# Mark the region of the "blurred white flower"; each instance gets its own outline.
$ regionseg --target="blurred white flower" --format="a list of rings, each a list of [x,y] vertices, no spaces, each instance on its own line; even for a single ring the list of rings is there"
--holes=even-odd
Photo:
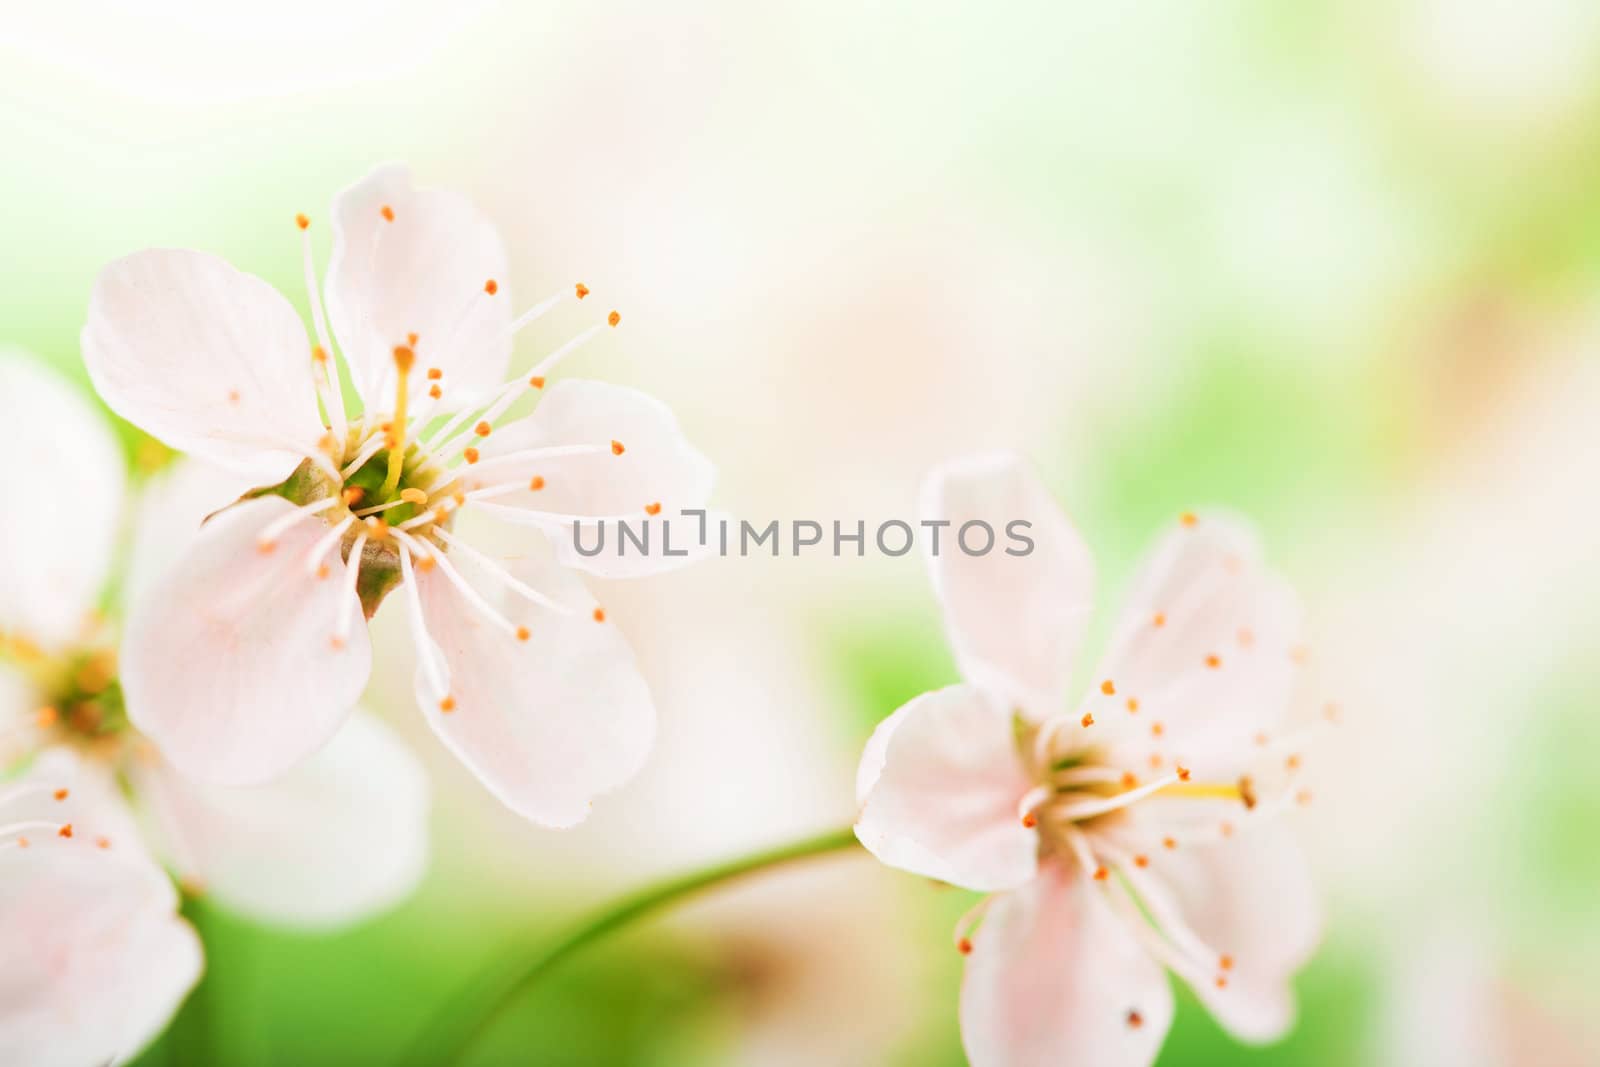
[[[614,310],[524,374],[504,382],[515,332],[562,301],[588,296],[581,283],[513,318],[504,284],[507,256],[495,231],[468,201],[448,192],[414,190],[404,168],[384,167],[336,197],[325,319],[307,238],[304,258],[318,343],[314,346],[290,305],[266,284],[200,252],[150,250],[111,264],[97,282],[82,343],[94,383],[112,408],[175,447],[272,485],[210,520],[189,552],[134,608],[123,666],[130,716],[185,773],[221,784],[260,783],[296,765],[332,736],[368,679],[371,649],[357,610],[369,617],[389,591],[402,587],[417,649],[417,701],[438,736],[508,807],[537,822],[564,828],[584,819],[594,796],[627,781],[641,766],[654,736],[654,710],[627,645],[576,578],[558,566],[521,564],[512,572],[452,533],[454,513],[465,506],[525,527],[537,553],[549,531],[558,560],[606,576],[651,573],[686,561],[664,550],[663,512],[703,506],[715,478],[711,465],[684,440],[670,411],[644,394],[590,381],[554,385],[531,415],[495,430],[515,402],[543,388],[556,363],[620,317]],[[655,532],[653,556],[577,553],[576,527],[626,519]],[[329,322],[366,413],[347,421]],[[502,609],[473,587],[463,569],[516,596],[514,609]]]
[[[414,757],[374,717],[360,712],[323,752],[291,775],[254,789],[206,786],[184,778],[126,723],[107,625],[92,613],[122,524],[114,509],[123,497],[123,461],[105,423],[73,390],[28,360],[0,358],[0,420],[37,452],[38,466],[20,473],[50,486],[36,506],[7,513],[0,562],[0,587],[40,589],[31,599],[5,599],[10,610],[0,645],[0,742],[8,763],[31,756],[24,775],[0,785],[0,849],[16,849],[0,887],[7,904],[0,931],[9,971],[0,981],[0,1062],[99,1064],[135,1051],[159,1030],[199,974],[199,951],[191,930],[173,917],[177,897],[155,857],[160,855],[188,885],[242,915],[297,928],[327,928],[369,916],[408,895],[421,876],[427,851],[428,785]],[[131,555],[180,554],[228,481],[185,470],[160,477],[144,501]],[[81,516],[56,512],[75,499],[61,487],[97,493]],[[77,854],[92,846],[114,857],[94,864]],[[75,852],[62,852],[56,840],[90,842]],[[132,809],[119,793],[119,778],[131,788]]]
[[[1293,1003],[1288,981],[1316,945],[1321,920],[1303,857],[1272,816],[1291,804],[1299,738],[1280,733],[1297,673],[1299,614],[1292,592],[1264,566],[1253,534],[1232,520],[1188,515],[1159,545],[1142,571],[1088,696],[1069,713],[1058,711],[1093,602],[1093,562],[1079,536],[1026,466],[1014,457],[991,455],[936,470],[925,493],[924,520],[946,521],[950,539],[969,521],[1027,521],[1038,548],[1024,558],[968,555],[951,544],[930,559],[951,642],[966,683],[917,697],[880,725],[863,755],[858,780],[858,836],[884,863],[988,893],[958,933],[958,947],[969,956],[960,1012],[964,1042],[975,1064],[1034,1064],[1074,1057],[1099,1064],[1147,1065],[1154,1059],[1174,1011],[1162,964],[1186,980],[1223,1025],[1243,1040],[1270,1040],[1292,1024]],[[1267,771],[1266,757],[1288,771]]]
[[[178,898],[169,879],[141,849],[112,781],[65,749],[43,753],[21,779],[0,786],[0,958],[0,1062],[48,1067],[88,1067],[128,1061],[163,1029],[202,971],[201,949],[193,929],[177,915]]]

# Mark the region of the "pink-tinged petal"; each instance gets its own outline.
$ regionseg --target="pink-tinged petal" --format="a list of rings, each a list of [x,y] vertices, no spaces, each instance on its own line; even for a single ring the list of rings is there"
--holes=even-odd
[[[0,631],[20,635],[42,646],[59,646],[79,633],[91,612],[110,565],[123,502],[125,478],[123,456],[104,419],[78,391],[26,355],[0,349],[0,423],[8,435],[5,493],[7,503],[0,515]]]
[[[1154,1060],[1173,1018],[1173,997],[1163,972],[1105,901],[1085,871],[1050,862],[1028,885],[995,898],[974,935],[963,982],[960,1013],[963,1042],[973,1067],[1055,1067],[1062,1064],[1091,1064],[1095,1067],[1148,1067]]]
[[[528,632],[527,641],[491,622],[445,574],[443,564],[416,576],[427,627],[449,666],[449,699],[442,702],[419,670],[417,697],[429,723],[444,742],[501,802],[530,820],[552,828],[568,828],[586,819],[594,797],[615,789],[637,774],[653,744],[655,728],[654,705],[625,640],[612,621],[596,621],[594,603],[575,576],[556,567],[519,566],[515,577],[575,611],[565,614],[519,599],[506,605],[503,620]],[[473,581],[475,568],[462,561],[454,563],[464,581]]]
[[[370,647],[365,628],[358,626],[341,647],[332,638],[341,599],[355,597],[336,577],[317,578],[308,566],[309,552],[327,528],[313,516],[277,534],[271,552],[260,549],[264,529],[294,509],[280,497],[265,497],[238,504],[209,521],[179,564],[153,585],[132,610],[122,654],[122,681],[130,718],[182,773],[218,785],[253,785],[272,780],[312,754],[333,736],[359,697],[370,670]]]
[[[1019,804],[1032,785],[1019,758],[1011,712],[972,686],[954,686],[916,697],[881,724],[866,748],[858,775],[859,813],[855,830],[862,844],[887,865],[975,890],[989,891],[1014,887],[1032,879],[1037,865],[1038,833],[1023,825]]]
[[[133,522],[124,588],[127,601],[135,604],[151,586],[185,557],[193,540],[201,533],[206,520],[257,486],[245,476],[201,461],[187,458],[176,461],[146,480],[139,494]]]
[[[1095,678],[1113,682],[1119,697],[1139,700],[1139,722],[1160,725],[1161,736],[1140,732],[1138,744],[1119,745],[1115,760],[1138,765],[1153,752],[1192,765],[1203,778],[1239,773],[1253,756],[1257,735],[1276,731],[1289,707],[1296,676],[1302,612],[1293,591],[1263,563],[1258,538],[1245,523],[1220,515],[1186,516],[1160,541],[1141,569]]]
[[[125,851],[130,858],[143,858],[157,875],[160,870],[144,851],[136,821],[123,798],[109,765],[81,758],[72,748],[54,747],[39,753],[28,765],[27,773],[20,779],[0,785],[0,796],[11,794],[0,810],[0,821],[9,823],[18,821],[41,822],[58,826],[70,824],[75,835],[103,847]],[[30,838],[42,836],[35,830]]]
[[[7,963],[0,971],[0,1062],[45,1067],[79,1067],[129,1061],[163,1029],[198,978],[202,967],[200,941],[176,913],[177,899],[169,882],[149,865],[79,837],[30,841],[29,847],[0,849],[0,953]]]
[[[1250,823],[1230,837],[1200,845],[1151,851],[1150,875],[1169,889],[1185,922],[1201,940],[1227,959],[1228,967],[1217,971],[1226,980],[1220,986],[1212,975],[1194,985],[1196,992],[1223,1026],[1243,1041],[1262,1042],[1277,1039],[1291,1027],[1295,1013],[1290,978],[1311,957],[1321,938],[1322,910],[1307,860],[1284,819]]]
[[[237,270],[216,256],[189,250],[147,250],[110,263],[96,280],[81,341],[86,365],[100,397],[118,414],[173,447],[249,475],[263,483],[280,480],[307,455],[313,455],[325,430],[318,412],[309,341],[303,324],[289,303],[263,280]]]
[[[392,731],[373,715],[359,710],[326,747],[284,776],[262,787],[202,786],[162,763],[138,770],[138,785],[164,856],[182,877],[224,907],[257,920],[283,926],[327,930],[385,911],[410,893],[421,878],[427,855],[428,782],[419,762]]]
[[[949,523],[938,531],[938,552],[934,554],[932,531],[925,531],[924,544],[936,593],[942,603],[949,640],[965,679],[1002,694],[1038,719],[1061,710],[1078,646],[1093,609],[1094,561],[1084,542],[1026,462],[1008,453],[971,457],[935,469],[924,483],[921,511],[923,520]]]
[[[332,208],[334,240],[325,289],[329,320],[368,411],[391,410],[394,403],[393,349],[415,334],[418,366],[442,370],[443,406],[450,409],[470,406],[505,379],[511,351],[511,296],[507,285],[508,263],[504,246],[492,225],[466,197],[448,191],[415,189],[407,167],[386,164],[336,196]],[[417,398],[433,384],[422,373],[411,375],[408,392]]]
[[[688,442],[671,411],[658,400],[633,389],[587,380],[563,380],[551,386],[531,415],[497,431],[481,446],[483,460],[469,471],[469,486],[508,485],[518,489],[492,498],[494,516],[548,529],[563,563],[605,577],[621,577],[666,570],[706,556],[715,544],[718,515],[684,516],[684,509],[704,509],[717,474],[709,460]],[[590,556],[576,550],[579,543],[593,550],[600,542],[598,524],[586,522],[576,543],[571,518],[606,519],[604,549]],[[635,534],[619,553],[619,520]],[[533,450],[556,450],[553,454],[529,455]]]

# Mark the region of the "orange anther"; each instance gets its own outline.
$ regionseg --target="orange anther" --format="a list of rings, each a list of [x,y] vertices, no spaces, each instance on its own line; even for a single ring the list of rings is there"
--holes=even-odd
[[[384,221],[393,222],[395,217],[392,207],[386,204],[380,208],[380,213]]]
[[[1291,771],[1299,769],[1301,765],[1301,758],[1299,754],[1290,754],[1285,761],[1286,769]]]
[[[596,607],[593,611],[592,616],[595,622],[599,623],[603,623],[606,617],[605,612],[602,608]]]
[[[592,291],[586,285],[580,282],[576,284],[575,289],[577,299],[582,300]]]
[[[386,519],[381,516],[372,516],[367,519],[367,523],[370,531],[370,536],[374,538],[381,539],[387,536],[389,531],[389,527]]]
[[[609,326],[616,327],[620,322],[620,312],[613,310],[608,314],[607,321]]]
[[[1166,615],[1161,612],[1157,612],[1153,617],[1152,622],[1153,626],[1159,628],[1164,626],[1166,622]]]
[[[344,502],[347,507],[353,507],[362,500],[365,495],[365,489],[359,486],[349,486],[344,489],[341,494]]]
[[[442,394],[442,389],[438,384],[434,384],[429,387],[428,394],[431,398],[436,400],[441,398]]]
[[[537,389],[543,389],[546,383],[546,378],[543,376],[532,376],[529,380],[530,387]]]
[[[1151,724],[1151,735],[1158,738],[1164,734],[1164,726],[1161,722],[1156,722]]]
[[[69,839],[73,837],[74,832],[72,823],[65,823],[58,831],[58,836]]]
[[[476,464],[480,458],[480,453],[475,447],[468,447],[463,450],[463,457],[468,464]]]
[[[1180,781],[1190,781],[1191,773],[1190,769],[1179,764],[1174,767]]]
[[[1031,829],[1037,826],[1039,820],[1034,812],[1028,812],[1023,815],[1021,819],[1022,825],[1026,828]]]
[[[443,373],[441,368],[437,367],[429,367],[426,372],[427,379],[431,381],[437,381],[442,379]]]
[[[647,514],[653,516],[658,515],[661,510],[661,506],[660,502],[653,502],[646,505],[644,509]]]
[[[110,839],[104,836],[99,836],[95,842],[96,846],[103,850],[107,850],[111,847],[111,843]]]
[[[409,487],[402,490],[400,494],[400,499],[414,505],[425,505],[428,501],[428,495],[424,490],[414,487]]]
[[[318,344],[313,346],[311,354],[314,361],[320,363],[327,363],[329,356],[325,348],[322,345]]]
[[[393,347],[392,354],[393,360],[397,368],[402,371],[409,371],[415,360],[414,350],[408,345],[398,345]]]
[[[441,712],[448,713],[455,711],[456,703],[452,696],[447,695],[439,701],[438,707]]]
[[[536,475],[530,479],[529,486],[529,490],[536,491],[543,489],[546,483],[542,476]]]
[[[22,836],[17,838],[17,844],[19,848],[26,848],[30,847],[30,843],[28,837]]]
[[[1150,862],[1148,856],[1140,854],[1135,856],[1134,861],[1136,865],[1141,868],[1147,868]]]
[[[1175,839],[1169,836],[1163,838],[1163,846],[1169,850],[1175,850],[1177,847],[1177,843]]]
[[[616,440],[611,440],[611,449],[614,455],[620,456],[625,453],[625,448],[622,443]]]
[[[262,540],[257,542],[257,550],[260,555],[269,555],[276,549],[276,542],[269,540]]]
[[[1234,968],[1234,959],[1229,955],[1222,955],[1219,960],[1219,965],[1221,969],[1226,971]]]
[[[45,706],[38,709],[35,713],[35,725],[41,729],[46,729],[54,725],[58,719],[59,714],[56,708],[52,706]]]
[[[484,285],[484,291],[489,295],[495,295],[498,291],[498,284],[496,280],[491,278],[486,281]]]
[[[1100,686],[1101,692],[1106,695],[1114,695],[1116,691],[1113,681],[1108,679],[1102,682]]]
[[[1131,697],[1127,699],[1126,704],[1127,710],[1131,713],[1137,713],[1140,707],[1140,703],[1137,698]]]
[[[1225,989],[1227,986],[1227,977],[1220,975],[1218,975],[1215,980],[1216,987],[1219,989]]]
[[[1222,662],[1219,656],[1215,654],[1206,655],[1205,664],[1209,669],[1216,669],[1220,668]]]
[[[1086,728],[1093,725],[1095,721],[1092,713],[1088,713],[1086,712],[1080,721],[1082,726]]]
[[[963,955],[970,955],[973,950],[973,945],[970,939],[966,937],[961,937],[956,946],[959,953]]]
[[[525,626],[519,626],[516,630],[516,636],[519,641],[528,641],[531,635],[531,631]]]
[[[1121,785],[1124,790],[1132,790],[1138,786],[1138,779],[1136,775],[1131,772],[1124,772],[1120,780]]]
[[[310,220],[307,215],[300,213],[295,216],[296,225],[302,231],[307,230],[310,224]]]
[[[414,332],[407,333],[407,343],[413,348],[417,346],[419,338],[418,334]]]
[[[1191,512],[1184,512],[1180,517],[1181,523],[1186,527],[1194,527],[1198,521],[1197,516]]]
[[[1253,810],[1258,802],[1254,787],[1253,779],[1249,776],[1241,776],[1237,783],[1237,790],[1243,803],[1247,810]]]
[[[486,437],[492,432],[493,426],[487,421],[479,421],[474,428],[474,432],[481,437]]]
[[[319,565],[315,573],[315,577],[320,580],[324,580],[328,578],[330,573],[329,566],[325,563]]]
[[[1136,1010],[1130,1010],[1127,1014],[1126,1019],[1128,1027],[1132,1029],[1139,1029],[1143,1024],[1143,1016]]]
[[[1093,874],[1093,878],[1098,881],[1104,881],[1108,879],[1109,875],[1107,868],[1103,866],[1097,866]]]
[[[64,801],[69,795],[69,790],[65,788],[61,788],[54,791],[53,796],[56,801]]]
[[[425,573],[431,571],[436,565],[436,558],[431,556],[426,556],[418,557],[416,561],[416,566],[418,570]]]

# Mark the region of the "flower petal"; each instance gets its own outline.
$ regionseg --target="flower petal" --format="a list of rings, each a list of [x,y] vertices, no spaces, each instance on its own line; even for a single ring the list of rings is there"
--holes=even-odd
[[[138,496],[129,550],[125,592],[128,603],[137,603],[147,590],[183,559],[209,517],[237,501],[256,485],[242,475],[205,462],[186,458],[173,463],[147,480]]]
[[[118,414],[173,447],[250,475],[262,484],[283,478],[306,455],[313,455],[325,430],[318,412],[309,343],[303,323],[287,301],[260,278],[238,271],[216,256],[189,250],[146,250],[110,263],[96,280],[81,341],[85,362],[99,395]]]
[[[262,497],[232,507],[207,523],[182,561],[153,586],[132,610],[122,658],[122,679],[130,718],[180,771],[205,782],[224,785],[256,785],[278,776],[322,746],[337,730],[360,695],[370,670],[370,648],[365,628],[357,626],[344,647],[336,648],[330,640],[341,597],[354,597],[338,580],[315,578],[307,566],[308,552],[326,528],[317,518],[305,519],[280,534],[272,551],[263,554],[258,543],[266,526],[294,510],[282,497]]]
[[[329,320],[368,412],[393,410],[393,349],[415,334],[418,365],[441,369],[444,408],[470,407],[505,378],[512,348],[507,254],[495,229],[470,201],[454,192],[414,189],[408,167],[385,164],[337,195],[332,206],[334,242],[325,286]],[[411,375],[408,392],[416,398],[432,384],[422,373]]]
[[[1022,825],[1018,805],[1031,786],[1017,751],[1013,722],[1007,709],[973,687],[953,686],[915,698],[882,723],[867,746],[858,775],[858,796],[862,800],[855,830],[863,845],[887,865],[972,889],[987,891],[1020,886],[1036,873],[1038,841],[1037,832]]]
[[[89,615],[108,572],[119,523],[125,485],[123,456],[104,419],[77,390],[25,355],[0,350],[0,425],[5,427],[9,439],[5,493],[7,504],[0,512],[0,633],[9,632],[46,646],[58,646],[78,633]]]
[[[129,1060],[165,1026],[201,971],[200,946],[193,930],[176,915],[177,898],[166,875],[146,854],[111,786],[65,749],[42,753],[23,781],[52,789],[70,784],[70,796],[58,802],[50,792],[6,803],[7,816],[73,823],[71,838],[46,831],[30,835],[26,848],[12,844],[0,849],[0,955],[7,963],[0,971],[0,1062],[65,1067]]]
[[[1283,818],[1259,822],[1244,820],[1242,829],[1227,838],[1174,850],[1148,848],[1150,876],[1170,892],[1184,921],[1202,941],[1228,960],[1227,968],[1217,968],[1218,961],[1200,961],[1207,969],[1205,979],[1191,984],[1220,1023],[1242,1041],[1263,1042],[1278,1038],[1292,1026],[1295,1007],[1289,978],[1310,958],[1320,939],[1322,910],[1307,860]],[[1226,980],[1220,987],[1214,979],[1219,973]]]
[[[527,513],[519,520],[548,529],[563,563],[602,576],[619,577],[670,569],[708,554],[716,517],[683,516],[684,509],[703,509],[714,485],[716,472],[710,461],[687,441],[671,411],[657,399],[633,389],[587,380],[562,380],[551,387],[531,415],[494,433],[480,449],[485,459],[470,470],[471,487],[501,484],[528,486],[538,477],[539,489],[526,488],[493,498],[495,516],[519,522],[513,508]],[[620,535],[615,521],[605,523],[606,549],[591,556],[577,551],[571,520],[562,516],[623,520],[650,548],[636,552],[632,541],[624,554],[617,551]],[[596,452],[540,458],[522,455],[527,450],[585,446]],[[582,545],[598,545],[598,524],[583,523]],[[672,556],[664,553],[670,536]]]
[[[921,511],[924,522],[943,521],[935,554],[931,535],[925,540],[935,592],[943,605],[946,628],[957,661],[966,680],[1000,693],[1039,719],[1061,710],[1076,652],[1093,609],[1094,565],[1088,548],[1029,466],[1015,455],[995,454],[968,458],[933,470],[924,484]],[[962,529],[969,523],[988,523],[994,546],[978,556],[962,550]],[[982,526],[972,526],[964,538],[976,553],[991,541]],[[1012,538],[1013,534],[1029,540],[1031,548]]]
[[[1155,752],[1195,765],[1203,778],[1240,772],[1253,756],[1253,737],[1278,726],[1287,711],[1296,675],[1295,655],[1301,632],[1301,611],[1292,590],[1263,564],[1258,538],[1246,524],[1225,516],[1205,515],[1182,522],[1160,542],[1144,564],[1096,677],[1113,680],[1119,695],[1139,700],[1141,721],[1163,723],[1161,742],[1141,732],[1138,745],[1120,745],[1114,759],[1134,763]]]
[[[586,819],[593,797],[617,788],[639,771],[654,741],[655,708],[626,641],[613,623],[593,620],[593,603],[576,577],[556,567],[523,566],[517,577],[565,605],[582,606],[578,614],[563,614],[518,600],[506,613],[512,623],[527,627],[531,638],[525,642],[488,621],[438,568],[416,574],[426,624],[449,666],[452,710],[446,713],[419,671],[417,695],[426,718],[443,741],[505,805],[548,828],[568,828]]]
[[[138,785],[152,813],[162,850],[179,874],[227,908],[260,921],[301,928],[330,928],[357,921],[389,908],[409,894],[422,876],[427,854],[428,782],[419,762],[388,727],[370,713],[358,711],[325,748],[280,779],[263,786],[236,788],[201,785],[163,764],[139,769]]]
[[[1038,877],[1023,887],[995,898],[975,934],[963,981],[960,1012],[963,1042],[973,1067],[1042,1067],[1053,1064],[1079,1063],[1105,1067],[1148,1067],[1154,1060],[1173,1017],[1173,997],[1161,967],[1152,960],[1095,889],[1086,872],[1052,863],[1041,866]]]

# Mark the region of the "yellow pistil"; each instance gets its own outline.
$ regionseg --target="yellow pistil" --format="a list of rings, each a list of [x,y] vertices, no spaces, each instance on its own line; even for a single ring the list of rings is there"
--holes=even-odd
[[[1209,799],[1242,800],[1243,796],[1236,783],[1178,782],[1160,789],[1157,795]]]
[[[396,346],[393,350],[393,357],[397,372],[397,393],[394,413],[388,442],[389,452],[387,473],[381,495],[386,500],[392,497],[398,488],[403,469],[407,415],[408,385],[409,372],[416,359],[413,350],[406,346]]]

